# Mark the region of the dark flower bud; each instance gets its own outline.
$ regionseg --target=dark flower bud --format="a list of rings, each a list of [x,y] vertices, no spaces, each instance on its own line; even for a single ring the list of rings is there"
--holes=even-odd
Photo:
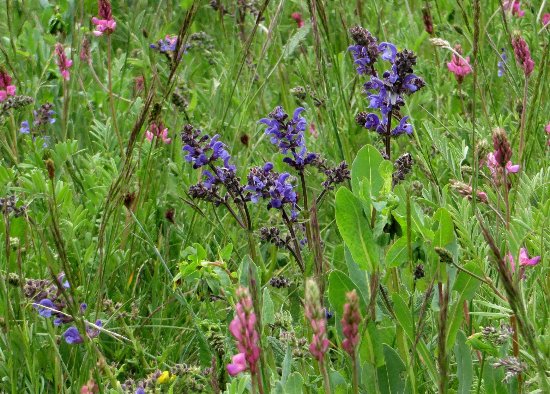
[[[155,103],[150,113],[149,119],[149,123],[155,123],[158,118],[160,115],[162,109],[162,105],[159,103]]]
[[[414,162],[410,153],[405,153],[396,160],[394,164],[395,170],[392,176],[392,180],[393,186],[397,185],[400,182],[404,180],[406,175],[411,171]]]
[[[501,128],[495,128],[492,135],[494,150],[494,155],[497,162],[501,167],[506,167],[506,165],[510,160],[512,156],[512,150],[506,134],[505,130]]]
[[[453,258],[450,252],[445,248],[440,247],[436,247],[434,248],[435,252],[439,255],[440,262],[448,264],[453,262]]]
[[[247,147],[249,146],[249,139],[250,141],[249,135],[245,133],[241,135],[240,140],[243,145]]]
[[[291,281],[288,279],[282,276],[276,276],[272,278],[271,278],[269,283],[272,287],[279,288],[287,288],[291,285]]]
[[[353,40],[359,45],[363,46],[367,46],[372,43],[374,39],[369,31],[359,26],[354,26],[349,29],[349,32]]]
[[[124,195],[123,202],[124,204],[127,209],[131,209],[135,200],[136,196],[137,195],[133,192],[128,192]]]
[[[418,280],[424,277],[425,275],[424,268],[422,264],[418,264],[415,268],[413,275],[415,280]]]
[[[53,180],[55,176],[55,167],[54,163],[52,159],[47,159],[45,162],[46,167],[48,174],[48,178],[51,180]]]
[[[304,87],[300,86],[297,86],[289,90],[292,95],[300,100],[305,100],[307,96],[307,93]]]
[[[368,113],[366,112],[360,112],[356,115],[355,119],[356,123],[362,127],[365,127],[367,120]]]
[[[166,210],[165,215],[165,219],[169,221],[170,223],[175,224],[175,210],[174,208],[170,208]]]
[[[430,10],[431,9],[427,6],[422,9],[423,19],[424,24],[426,32],[431,35],[433,35],[434,31],[433,22]]]

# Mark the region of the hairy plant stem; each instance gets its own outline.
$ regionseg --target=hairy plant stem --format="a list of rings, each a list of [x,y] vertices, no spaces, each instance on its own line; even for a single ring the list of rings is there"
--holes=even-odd
[[[519,161],[522,169],[524,166],[523,159],[523,155],[525,147],[525,128],[527,108],[528,84],[529,78],[526,74],[525,78],[522,105],[522,109],[520,123],[520,128],[519,135],[520,133],[519,150],[518,154],[519,156]]]
[[[305,268],[302,255],[301,254],[301,249],[294,231],[293,225],[284,209],[282,209],[282,214],[283,220],[289,230],[294,247],[294,250],[298,258],[297,262],[302,273],[305,273]]]
[[[320,363],[319,361],[319,366],[323,379],[324,393],[326,394],[330,394],[331,392],[330,380],[328,374],[325,363],[325,362],[324,358]]]
[[[107,63],[108,71],[108,87],[110,108],[113,127],[117,137],[121,154],[121,158],[125,157],[124,156],[124,146],[122,138],[119,129],[118,129],[116,113],[114,103],[113,91],[112,86],[112,46],[111,37],[109,34],[107,37],[107,45],[108,65]]]
[[[387,160],[391,160],[391,123],[392,119],[393,109],[391,106],[390,109],[388,116],[386,134],[384,135],[385,149],[385,153],[387,157]]]
[[[447,393],[447,380],[448,382],[447,369],[448,365],[446,344],[447,336],[447,317],[449,298],[449,291],[448,287],[449,283],[448,278],[444,287],[440,277],[438,284],[439,301],[438,342],[438,352],[437,361],[439,368],[439,375],[438,390],[440,394],[444,394]],[[443,270],[439,270],[441,275]]]
[[[63,78],[63,111],[62,118],[63,136],[64,142],[67,138],[68,132],[68,120],[69,98],[69,90],[67,85],[68,85],[67,81]]]
[[[357,357],[356,351],[355,350],[352,356],[352,386],[353,394],[359,394],[359,373]]]

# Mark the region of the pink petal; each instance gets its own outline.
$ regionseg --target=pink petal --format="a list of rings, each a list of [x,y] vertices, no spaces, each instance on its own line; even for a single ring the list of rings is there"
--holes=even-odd
[[[7,92],[4,90],[0,90],[0,101],[4,101],[7,97]]]
[[[16,90],[16,86],[14,85],[8,85],[6,88],[7,94],[9,95],[13,95],[11,96],[15,95]]]
[[[511,268],[512,273],[513,272],[515,272],[515,264],[514,259],[511,253],[508,253],[507,258]]]
[[[231,376],[235,376],[244,371],[247,369],[246,361],[244,353],[238,353],[232,357],[232,363],[227,365],[227,368],[228,372]]]
[[[513,165],[510,160],[506,165],[506,168],[509,173],[517,173],[519,171],[520,167],[520,165]]]
[[[153,133],[151,133],[148,129],[145,134],[145,136],[148,141],[152,141],[154,136],[153,137]]]
[[[96,25],[102,24],[100,23],[103,21],[95,17],[92,17],[92,23]]]
[[[103,32],[98,30],[94,30],[93,33],[94,35],[98,37],[103,35]]]

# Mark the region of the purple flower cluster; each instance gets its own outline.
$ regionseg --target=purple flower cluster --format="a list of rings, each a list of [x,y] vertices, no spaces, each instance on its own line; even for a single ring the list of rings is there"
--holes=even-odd
[[[380,49],[375,38],[365,29],[358,26],[350,28],[350,33],[356,44],[348,47],[348,49],[352,54],[358,74],[375,74],[374,65],[380,53]]]
[[[376,40],[367,30],[360,27],[354,27],[349,31],[357,44],[349,48],[355,58],[358,51],[357,47],[363,47],[362,51],[378,55],[373,59],[369,57],[369,69],[361,68],[360,74],[370,74],[370,80],[364,84],[365,93],[369,99],[369,108],[380,110],[380,116],[374,113],[360,113],[356,118],[357,122],[366,129],[372,130],[382,135],[398,136],[402,134],[412,134],[412,125],[408,122],[409,116],[401,117],[398,125],[391,130],[391,120],[393,116],[398,116],[399,108],[404,105],[404,97],[417,91],[425,85],[424,81],[413,73],[413,67],[416,63],[416,57],[413,52],[405,50],[398,52],[396,46],[388,42],[383,42],[376,46]],[[391,64],[391,68],[383,73],[380,78],[374,67],[374,62],[379,58]],[[356,65],[361,60],[355,59]]]
[[[164,53],[173,52],[176,50],[178,37],[176,36],[166,35],[165,39],[161,39],[155,44],[150,44],[150,48],[156,50],[157,50],[161,53]]]
[[[235,170],[235,166],[228,163],[231,157],[226,149],[226,145],[219,140],[219,135],[215,135],[212,137],[206,134],[202,134],[202,131],[194,128],[190,125],[186,125],[181,134],[182,141],[184,145],[182,150],[188,153],[185,157],[186,161],[193,164],[193,168],[197,169],[201,167],[206,166],[219,160],[223,160],[224,167],[233,171]]]
[[[56,112],[52,109],[53,105],[49,103],[44,103],[38,110],[34,110],[33,113],[34,116],[33,125],[36,130],[42,130],[46,124],[52,124],[56,122],[55,116]],[[30,134],[32,130],[28,121],[24,120],[21,124],[20,132],[23,134]]]
[[[70,289],[70,284],[65,278],[65,273],[60,273],[55,281],[49,280],[44,280],[28,279],[24,286],[24,293],[26,297],[32,300],[32,304],[40,316],[48,319],[54,318],[53,322],[55,326],[60,326],[74,321],[73,317],[63,311],[68,306],[62,296],[62,290],[60,286],[64,289]],[[69,344],[77,344],[83,341],[76,327],[72,326],[67,329],[63,335],[65,341]],[[86,327],[87,335],[91,338],[97,337],[99,333],[98,329]],[[86,303],[80,304],[79,312],[83,314],[87,308]],[[102,322],[97,319],[95,326],[102,327]]]
[[[267,126],[265,133],[271,137],[271,143],[277,146],[283,155],[290,153],[293,157],[285,157],[283,161],[299,171],[303,171],[306,165],[314,164],[320,155],[314,153],[308,152],[305,143],[304,131],[307,129],[307,122],[305,118],[299,115],[306,109],[300,107],[296,108],[291,119],[281,106],[277,106],[266,118],[262,118],[259,122]]]
[[[248,182],[245,190],[249,192],[248,196],[253,203],[257,203],[262,199],[269,199],[268,209],[274,208],[284,210],[285,205],[290,206],[292,219],[296,218],[298,214],[297,207],[297,195],[291,182],[291,177],[289,173],[283,173],[279,174],[273,170],[273,164],[269,162],[262,167],[252,167],[247,178]]]

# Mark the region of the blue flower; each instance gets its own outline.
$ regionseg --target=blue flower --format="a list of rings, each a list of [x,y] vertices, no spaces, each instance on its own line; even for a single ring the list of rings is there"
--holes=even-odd
[[[412,134],[413,130],[412,125],[406,122],[409,118],[408,116],[404,116],[400,121],[399,125],[392,130],[391,134],[395,136],[397,136],[403,134]]]
[[[77,328],[73,326],[71,326],[64,332],[63,336],[67,344],[79,344],[83,342],[83,338],[81,336]]]
[[[392,63],[396,60],[395,59],[397,52],[396,46],[392,44],[387,42],[382,42],[378,47],[381,53],[380,57],[384,60],[389,61]]]
[[[57,310],[55,305],[52,301],[47,298],[45,298],[36,304],[32,304],[37,310],[40,316],[44,317],[45,318],[50,318],[52,315]]]
[[[30,128],[29,123],[26,119],[25,121],[22,121],[21,124],[20,133],[25,134],[29,134],[30,132]]]
[[[306,130],[307,124],[306,119],[300,116],[300,115],[305,109],[301,107],[296,108],[291,119],[287,121],[288,117],[281,106],[278,106],[269,114],[267,118],[263,118],[258,122],[265,124],[267,127],[264,134],[271,136],[270,140],[272,144],[277,145],[282,153],[286,154],[289,150],[293,150],[304,146],[304,131]]]
[[[506,67],[507,60],[507,56],[505,52],[504,48],[501,48],[500,60],[498,63],[498,77],[502,77],[504,75],[506,71],[505,67]]]

